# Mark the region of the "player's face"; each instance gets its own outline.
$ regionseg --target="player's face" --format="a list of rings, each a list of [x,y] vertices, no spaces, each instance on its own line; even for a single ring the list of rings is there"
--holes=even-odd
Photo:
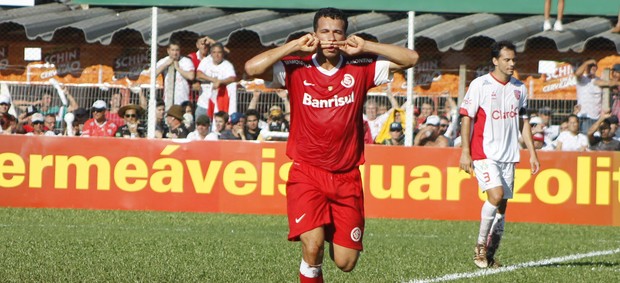
[[[513,75],[516,62],[516,55],[514,51],[503,47],[500,51],[498,58],[493,58],[493,62],[497,71],[506,76],[509,77]]]
[[[322,17],[318,19],[317,26],[315,33],[318,39],[322,42],[329,42],[342,41],[346,40],[346,32],[344,29],[344,21],[339,19],[334,19],[327,17]],[[333,58],[339,55],[339,49],[335,44],[333,47],[325,48],[320,48],[320,53],[328,58]]]
[[[181,49],[180,51],[180,46],[173,44],[171,44],[167,49],[168,56],[173,60],[178,60],[180,59]]]

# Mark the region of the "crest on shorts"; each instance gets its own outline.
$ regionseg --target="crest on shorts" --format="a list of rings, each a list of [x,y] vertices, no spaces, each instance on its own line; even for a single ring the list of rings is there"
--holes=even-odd
[[[358,227],[356,227],[352,229],[351,234],[351,239],[355,242],[359,242],[361,240],[362,236],[362,232],[360,228]]]
[[[521,95],[521,91],[519,90],[514,90],[514,94],[516,99],[519,100],[520,100]]]

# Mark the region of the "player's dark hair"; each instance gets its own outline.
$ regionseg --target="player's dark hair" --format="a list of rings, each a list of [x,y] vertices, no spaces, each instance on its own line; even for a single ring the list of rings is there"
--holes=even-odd
[[[492,44],[491,48],[491,52],[492,58],[499,58],[500,55],[500,51],[504,48],[511,50],[516,53],[516,47],[512,42],[508,41],[500,41]]]
[[[314,17],[313,27],[315,32],[317,31],[318,23],[319,19],[323,17],[328,17],[337,20],[342,20],[344,23],[344,32],[346,33],[348,26],[348,22],[347,18],[343,12],[339,9],[328,7],[330,8],[322,8],[317,11]]]

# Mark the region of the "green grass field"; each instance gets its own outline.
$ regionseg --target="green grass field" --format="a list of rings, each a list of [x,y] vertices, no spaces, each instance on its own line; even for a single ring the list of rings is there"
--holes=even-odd
[[[286,241],[287,227],[285,216],[266,216],[184,213],[0,208],[0,282],[296,282],[300,258],[300,244]],[[493,270],[497,274],[484,274],[473,265],[471,258],[478,224],[473,222],[368,219],[364,239],[365,249],[355,270],[351,273],[342,273],[328,259],[324,265],[325,280],[331,282],[406,282],[425,279],[469,277],[454,281],[497,282],[620,282],[620,227],[604,227],[511,223],[509,216],[505,235],[498,256],[505,267]],[[585,254],[596,251],[608,251],[609,254],[573,259],[567,256]],[[546,263],[540,261],[561,256],[561,261]]]

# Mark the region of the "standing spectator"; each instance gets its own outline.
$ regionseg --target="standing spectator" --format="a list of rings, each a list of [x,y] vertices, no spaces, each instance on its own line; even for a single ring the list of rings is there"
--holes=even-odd
[[[544,124],[544,134],[546,143],[549,143],[556,139],[560,132],[560,128],[559,125],[554,125],[552,124],[552,120],[553,110],[549,107],[545,106],[538,110],[538,115],[541,119],[543,124]]]
[[[198,80],[211,83],[203,85],[203,91],[198,100],[197,107],[197,115],[207,114],[212,117],[214,112],[225,111],[229,113],[233,113],[237,111],[236,90],[237,85],[235,81],[237,80],[233,65],[229,61],[224,59],[224,46],[220,43],[215,43],[211,45],[210,52],[211,60],[205,60],[201,61],[196,74]]]
[[[186,138],[189,133],[183,122],[184,109],[179,105],[172,105],[166,113],[166,121],[169,127],[169,130],[165,138],[172,139],[182,139]]]
[[[556,150],[561,151],[585,151],[588,147],[588,140],[587,136],[579,132],[579,119],[576,115],[572,114],[568,116],[567,125],[567,131],[561,132],[556,141]]]
[[[391,132],[392,123],[396,122],[400,123],[402,128],[406,127],[405,126],[405,111],[400,108],[394,108],[389,114],[388,112],[388,117],[385,123],[381,129],[379,133],[374,140],[374,143],[380,144],[384,144],[384,141],[391,138],[393,135],[392,130]]]
[[[417,121],[416,126],[417,124],[419,129],[423,128],[427,117],[433,115],[434,109],[434,103],[428,98],[422,97],[421,100],[420,112],[417,116]]]
[[[447,139],[449,147],[453,146],[453,140],[452,136],[454,136],[447,130],[449,129],[451,124],[450,119],[449,119],[445,116],[441,115],[440,118],[439,130],[439,134]]]
[[[390,133],[390,138],[388,139],[384,139],[382,143],[382,144],[387,145],[404,145],[404,137],[402,124],[399,122],[392,122],[389,127]]]
[[[246,118],[246,130],[245,132],[246,136],[246,140],[257,140],[259,135],[260,135],[261,129],[259,126],[259,112],[254,109],[250,109],[245,112]]]
[[[422,146],[445,147],[449,147],[449,140],[444,136],[440,132],[440,128],[441,120],[437,115],[432,115],[427,117],[423,127],[419,130],[414,139],[414,146]]]
[[[31,121],[33,129],[33,131],[31,132],[26,133],[26,135],[34,135],[41,136],[39,135],[50,136],[55,136],[55,133],[52,131],[45,130],[44,122],[45,124],[45,118],[43,114],[39,113],[34,113],[32,116]]]
[[[209,54],[209,49],[211,45],[216,42],[207,36],[196,39],[196,45],[197,51],[191,53],[187,55],[192,61],[194,68],[194,73],[196,74],[197,70],[200,63],[203,59],[208,58]],[[192,91],[201,91],[201,86],[200,82],[197,78],[195,74],[194,80],[192,82]],[[211,60],[211,58],[208,59]]]
[[[516,59],[516,46],[506,40],[492,44],[492,62],[495,68],[491,73],[479,77],[473,80],[463,100],[460,112],[462,116],[461,136],[462,152],[460,160],[460,168],[468,173],[474,172],[480,188],[487,194],[487,199],[482,206],[479,233],[474,250],[474,264],[480,268],[495,267],[499,265],[494,257],[498,248],[504,231],[505,215],[508,201],[513,195],[515,164],[520,161],[519,130],[522,124],[521,133],[530,155],[531,174],[538,173],[540,165],[533,143],[531,130],[527,114],[527,90],[522,82],[513,77]],[[491,113],[505,113],[496,117]]]
[[[301,282],[323,282],[322,267],[325,240],[331,243],[330,253],[336,266],[347,273],[353,270],[363,247],[364,217],[363,195],[359,165],[364,164],[363,104],[369,88],[388,82],[389,72],[412,67],[418,60],[417,52],[399,46],[370,42],[354,35],[347,37],[346,33],[348,22],[342,11],[332,8],[319,9],[314,18],[314,32],[258,55],[246,62],[245,69],[249,76],[264,75],[273,65],[273,71],[278,83],[287,88],[291,106],[290,132],[286,153],[293,161],[289,174],[286,191],[289,226],[288,240],[301,242],[302,257],[299,276]],[[376,55],[386,59],[349,61],[353,57],[362,54]],[[290,56],[299,51],[313,53],[306,57]]]
[[[209,130],[211,126],[211,122],[209,117],[205,115],[202,115],[197,117],[196,122],[196,126],[194,131],[189,133],[186,139],[191,140],[207,140],[207,136],[209,135]]]
[[[265,141],[287,141],[289,134],[289,123],[284,117],[283,113],[279,106],[274,105],[271,109],[268,119],[268,126],[262,129],[258,140]]]
[[[602,110],[602,91],[601,87],[612,87],[616,83],[596,77],[596,72],[598,68],[596,60],[590,59],[582,63],[577,69],[574,74],[577,80],[576,91],[577,89],[577,103],[580,107],[580,111],[578,115],[580,122],[580,130],[582,133],[586,133],[592,124],[597,121]]]
[[[102,100],[98,100],[93,103],[92,108],[92,118],[86,121],[81,132],[81,136],[111,137],[114,137],[119,127],[115,123],[106,120],[105,113],[107,109],[107,104]]]
[[[124,125],[120,127],[116,134],[117,137],[132,138],[142,138],[146,137],[147,131],[146,125],[142,124],[140,120],[143,115],[145,111],[141,106],[133,104],[129,104],[124,106],[119,109],[118,114],[124,118]]]
[[[364,118],[368,123],[370,130],[371,135],[373,140],[375,141],[380,132],[383,127],[387,122],[392,110],[399,107],[398,103],[391,92],[389,90],[386,94],[390,102],[392,107],[388,111],[384,113],[379,115],[378,110],[378,103],[373,99],[368,99],[365,106],[365,113]]]
[[[105,113],[106,120],[112,122],[118,126],[123,126],[124,122],[122,115],[119,115],[119,110],[121,107],[121,103],[122,98],[120,93],[113,93],[110,97],[108,110]]]
[[[594,123],[588,131],[587,136],[591,150],[596,151],[616,151],[620,150],[620,141],[613,139],[615,133],[611,131],[611,126],[612,122],[610,121],[611,113],[607,112],[600,116],[598,121]],[[594,135],[598,132],[599,135]]]
[[[173,105],[179,105],[185,101],[189,100],[190,85],[188,81],[194,80],[195,76],[194,72],[195,70],[192,60],[181,55],[180,43],[175,40],[171,40],[168,46],[167,51],[168,56],[161,59],[156,63],[156,73],[164,75],[164,97],[165,109],[168,110]]]
[[[611,110],[613,115],[620,118],[620,64],[614,64],[611,70],[609,81],[610,91],[610,96],[612,99]]]
[[[558,0],[557,10],[557,18],[553,26],[553,30],[556,31],[560,32],[564,30],[563,27],[562,23],[564,8],[565,1],[563,0]],[[544,11],[544,18],[545,18],[543,26],[543,31],[547,31],[551,30],[552,27],[550,19],[550,16],[552,0],[545,0]]]

